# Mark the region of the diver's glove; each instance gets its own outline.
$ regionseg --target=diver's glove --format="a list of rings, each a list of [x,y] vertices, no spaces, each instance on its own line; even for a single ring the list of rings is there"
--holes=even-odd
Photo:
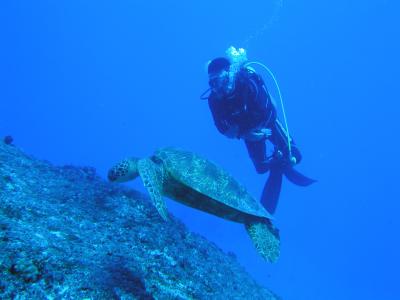
[[[265,140],[269,138],[272,134],[272,133],[271,129],[267,128],[263,128],[259,129],[251,130],[240,137],[241,138],[245,140],[254,142],[256,141]]]

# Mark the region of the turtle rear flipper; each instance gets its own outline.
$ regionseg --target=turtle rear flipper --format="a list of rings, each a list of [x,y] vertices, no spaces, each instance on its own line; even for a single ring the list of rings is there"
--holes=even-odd
[[[138,163],[138,170],[143,183],[147,190],[149,194],[151,199],[157,210],[163,219],[167,221],[168,219],[168,213],[165,202],[162,195],[163,185],[163,174],[162,170],[159,165],[155,164],[151,159],[141,159]]]
[[[273,228],[272,224],[266,221],[264,222],[250,222],[245,225],[246,229],[252,240],[257,250],[263,258],[272,263],[277,261],[280,254],[280,243],[279,234],[278,230]]]

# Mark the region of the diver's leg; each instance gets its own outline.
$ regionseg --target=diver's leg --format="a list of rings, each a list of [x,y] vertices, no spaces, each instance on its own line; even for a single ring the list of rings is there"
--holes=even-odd
[[[289,153],[287,133],[280,122],[277,119],[272,129],[271,142],[275,145],[276,149],[282,151],[284,158],[289,158]],[[282,170],[288,180],[297,185],[303,186],[307,186],[317,181],[304,175],[297,171],[292,167],[288,167],[288,165],[282,165],[283,169]],[[290,138],[291,152],[291,157],[295,157],[295,164],[299,164],[302,159],[302,156],[299,149],[296,145],[292,138]]]
[[[281,150],[285,157],[288,157],[289,153],[288,140],[288,136],[286,131],[278,120],[277,119],[271,129],[272,130],[272,134],[270,138],[270,140],[274,145],[276,149],[276,150]],[[298,147],[296,145],[293,139],[290,136],[289,141],[290,139],[291,150],[291,154],[296,160],[296,164],[297,164],[302,160],[302,156],[300,151]]]
[[[268,212],[272,214],[275,212],[278,202],[281,189],[282,181],[283,170],[280,165],[278,160],[273,158],[268,158],[266,152],[266,146],[265,139],[261,141],[245,141],[248,152],[258,173],[262,174],[270,171],[269,177],[265,184],[260,200],[262,205],[266,208]]]
[[[267,172],[270,168],[270,162],[267,157],[266,152],[266,145],[265,140],[257,141],[251,141],[245,140],[246,147],[249,155],[254,165],[257,172],[257,173],[262,174]]]
[[[265,184],[261,195],[260,202],[264,207],[270,214],[274,214],[277,207],[280,195],[282,184],[282,180],[284,169],[282,164],[282,160],[277,156],[277,150],[281,150],[282,154],[288,156],[288,150],[285,154],[284,148],[287,149],[287,139],[277,124],[276,120],[271,127],[271,135],[269,139],[274,146],[274,153],[270,158],[265,161],[269,162],[263,165],[267,165],[270,172],[268,179]]]
[[[268,212],[272,215],[275,213],[279,200],[282,184],[283,171],[277,166],[271,168],[269,176],[265,184],[261,195],[260,202]]]

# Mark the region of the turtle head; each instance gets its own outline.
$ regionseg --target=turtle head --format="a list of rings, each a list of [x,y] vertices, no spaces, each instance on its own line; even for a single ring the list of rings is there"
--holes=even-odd
[[[139,159],[135,158],[130,158],[124,160],[120,162],[110,169],[108,173],[108,177],[109,181],[114,182],[124,182],[135,179],[139,174],[137,165]]]

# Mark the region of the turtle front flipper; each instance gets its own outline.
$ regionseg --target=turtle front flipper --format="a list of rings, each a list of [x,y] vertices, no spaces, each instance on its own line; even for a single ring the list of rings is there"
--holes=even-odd
[[[276,262],[279,257],[280,253],[280,243],[279,234],[278,230],[274,228],[270,221],[260,222],[256,221],[245,224],[246,229],[250,236],[257,250],[263,258],[272,263]]]
[[[141,159],[138,163],[138,170],[143,183],[147,190],[154,205],[161,216],[164,220],[168,221],[168,213],[165,202],[162,195],[163,187],[163,179],[164,173],[162,167],[162,165],[158,165],[150,159]]]

